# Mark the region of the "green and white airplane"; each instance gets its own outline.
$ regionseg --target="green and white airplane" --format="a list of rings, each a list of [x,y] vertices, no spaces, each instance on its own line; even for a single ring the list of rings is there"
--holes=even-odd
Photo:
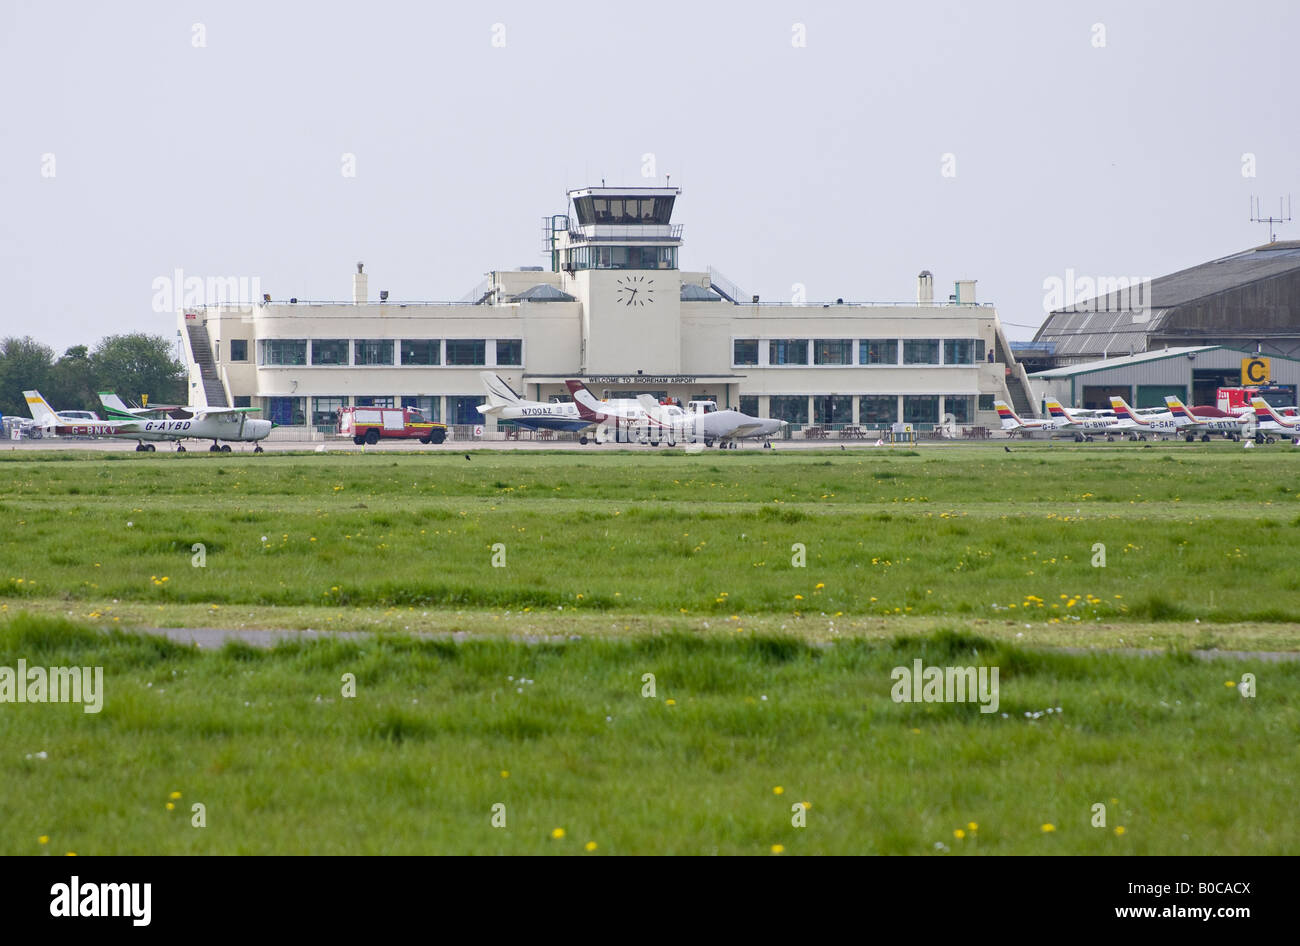
[[[177,442],[176,452],[184,452],[186,448],[179,442],[184,439],[213,440],[209,452],[231,452],[230,442],[257,442],[266,438],[275,425],[270,421],[247,416],[262,409],[253,407],[217,408],[192,406],[128,407],[114,392],[100,392],[99,397],[110,422],[120,425],[110,436],[137,438],[137,451],[154,451],[154,445],[145,441],[169,440]],[[258,443],[253,451],[260,454],[264,450]]]

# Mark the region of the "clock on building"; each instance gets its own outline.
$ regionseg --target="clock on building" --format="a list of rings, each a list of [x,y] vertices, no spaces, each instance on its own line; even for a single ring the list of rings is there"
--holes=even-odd
[[[620,277],[617,282],[616,298],[628,307],[643,306],[653,303],[654,289],[654,280],[638,274],[631,274],[624,277]]]

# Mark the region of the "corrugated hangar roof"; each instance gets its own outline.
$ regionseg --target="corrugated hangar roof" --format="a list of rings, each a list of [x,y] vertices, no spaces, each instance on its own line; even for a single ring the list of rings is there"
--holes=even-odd
[[[1145,350],[1147,337],[1159,331],[1169,310],[1200,299],[1300,269],[1300,240],[1270,243],[1154,279],[1150,283],[1147,310],[1134,312],[1128,304],[1127,293],[1122,290],[1052,312],[1033,338],[1039,342],[1056,342],[1056,357],[1103,352],[1141,352]]]
[[[1061,378],[1094,372],[1100,370],[1126,367],[1169,357],[1184,356],[1218,349],[1223,346],[1186,346],[1160,349],[1136,354],[1076,364],[1034,373],[1030,378]]]

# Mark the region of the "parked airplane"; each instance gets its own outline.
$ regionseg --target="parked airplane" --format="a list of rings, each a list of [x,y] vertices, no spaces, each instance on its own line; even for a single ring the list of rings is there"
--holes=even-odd
[[[657,445],[666,438],[671,445],[677,440],[659,424],[654,423],[638,402],[624,399],[601,401],[596,398],[581,380],[569,379],[566,383],[580,416],[596,427],[593,437],[598,444],[611,439],[617,442],[621,440],[628,442],[645,441]]]
[[[1201,408],[1199,415],[1195,410],[1184,405],[1177,396],[1166,396],[1165,401],[1179,432],[1189,442],[1195,441],[1198,432],[1202,441],[1207,443],[1211,438],[1211,433],[1221,433],[1225,439],[1240,440],[1243,425],[1249,421],[1249,417],[1220,411],[1216,408],[1209,409]],[[1215,410],[1215,415],[1208,414],[1208,410]]]
[[[258,412],[261,408],[218,408],[182,406],[147,408],[130,408],[113,392],[101,392],[99,396],[110,420],[121,424],[111,436],[137,438],[137,451],[154,451],[154,445],[144,441],[167,440],[176,441],[176,452],[185,452],[186,448],[179,442],[184,439],[213,440],[209,452],[231,452],[229,443],[219,445],[218,441],[257,442],[266,438],[275,425],[269,420],[249,418],[248,413]],[[258,443],[253,451],[260,454],[264,450]]]
[[[594,425],[591,421],[582,419],[575,404],[562,402],[548,403],[523,399],[502,379],[492,371],[480,372],[480,378],[487,392],[488,403],[477,407],[478,411],[485,416],[494,416],[500,421],[509,421],[530,430],[547,429],[576,432],[586,432]],[[584,435],[579,441],[586,443],[587,439]]]
[[[1294,438],[1300,435],[1300,418],[1288,419],[1279,413],[1262,398],[1254,397],[1251,402],[1257,427],[1255,438],[1257,442],[1273,442],[1274,438],[1264,432],[1281,432],[1289,437]]]
[[[94,420],[85,419],[83,415],[91,412],[56,412],[45,400],[38,390],[23,392],[35,425],[40,429],[43,435],[68,436],[113,436],[121,433],[122,425],[115,421],[101,421],[91,413]]]
[[[1122,397],[1112,396],[1110,400],[1117,419],[1119,429],[1125,433],[1130,440],[1145,440],[1149,434],[1160,436],[1177,434],[1178,427],[1170,411],[1140,414],[1130,407]]]
[[[1114,434],[1121,431],[1114,413],[1087,410],[1072,412],[1063,407],[1056,399],[1048,398],[1045,403],[1049,416],[1060,425],[1061,429],[1074,432],[1075,441],[1092,440],[1094,435],[1105,434],[1108,439],[1113,439]]]
[[[1055,420],[1021,419],[1006,402],[995,400],[994,406],[1000,418],[1002,431],[1011,433],[1023,431],[1034,432],[1045,432],[1049,434],[1063,432],[1063,424]]]
[[[640,395],[637,400],[652,422],[670,431],[675,442],[703,442],[707,448],[716,441],[720,449],[737,447],[735,440],[749,438],[768,438],[789,425],[786,421],[752,416],[731,409],[706,411],[702,402],[692,402],[700,407],[694,411],[685,411],[672,405],[661,405],[650,395]]]

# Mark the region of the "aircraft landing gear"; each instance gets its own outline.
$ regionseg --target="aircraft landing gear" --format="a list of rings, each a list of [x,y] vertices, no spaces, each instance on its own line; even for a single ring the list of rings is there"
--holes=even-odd
[[[1210,442],[1211,438],[1209,433],[1204,433],[1201,437],[1201,441],[1206,443]]]
[[[154,452],[156,448],[153,444],[145,444],[141,441],[135,448],[137,452]]]
[[[178,442],[176,446],[175,452],[179,453],[182,452],[187,452],[184,446]]]
[[[585,435],[581,435],[578,442],[582,445],[586,445],[589,441],[589,438]]]
[[[215,453],[220,452],[220,447],[215,441],[209,448],[209,452]]]
[[[264,452],[264,448],[260,445],[256,445],[253,452],[259,454]]]

